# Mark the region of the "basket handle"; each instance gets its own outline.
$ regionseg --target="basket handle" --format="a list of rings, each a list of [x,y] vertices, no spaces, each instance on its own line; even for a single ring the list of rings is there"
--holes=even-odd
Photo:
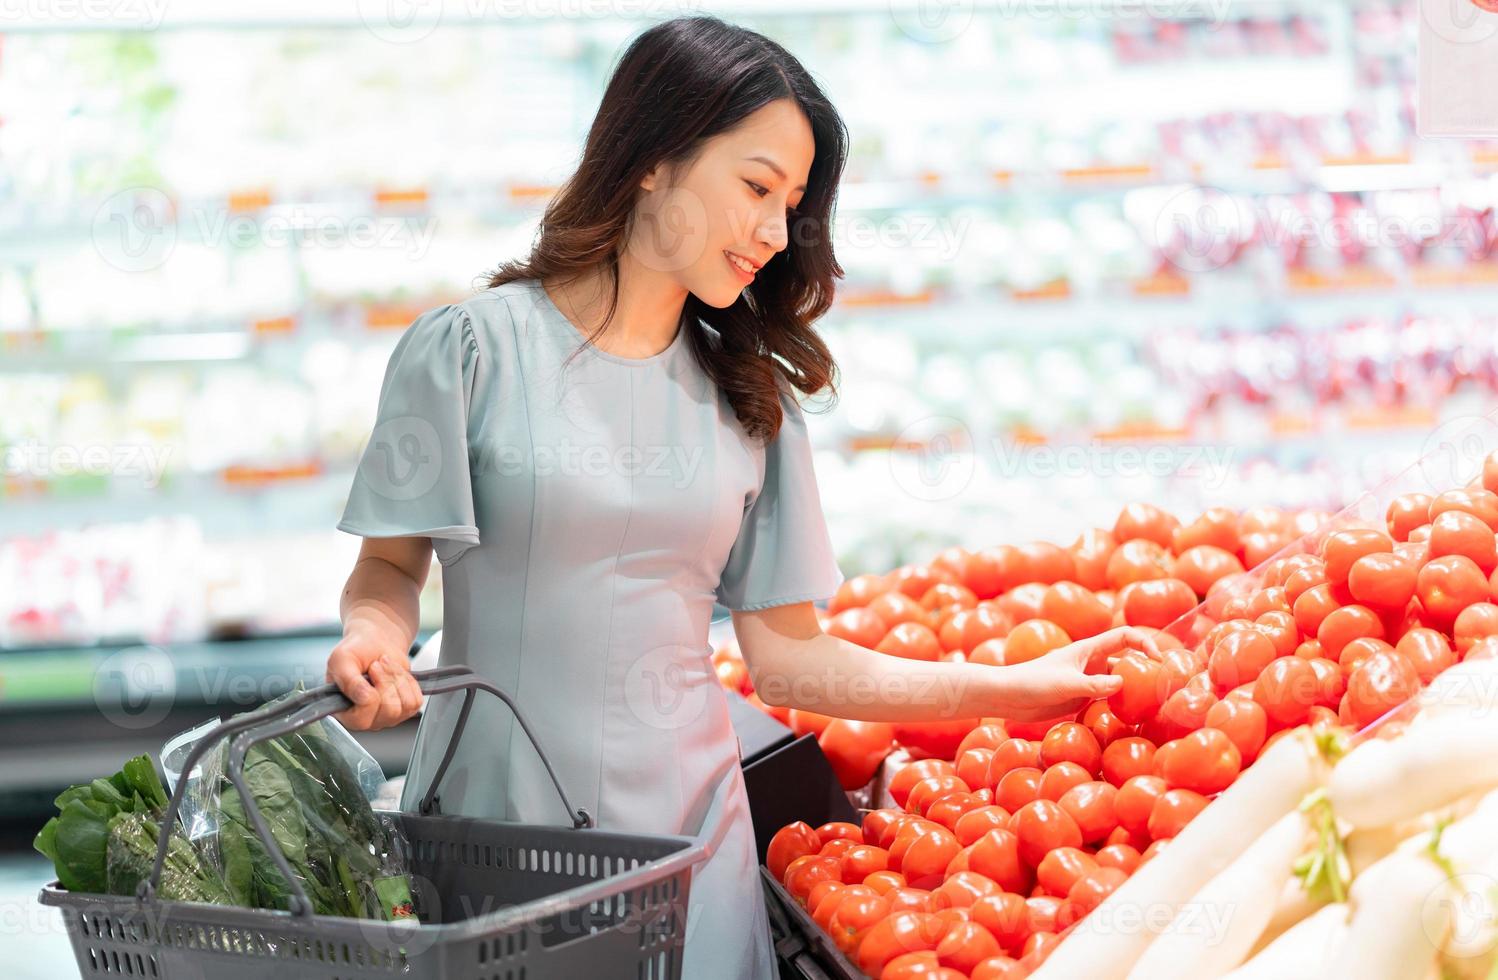
[[[169,802],[151,874],[137,886],[137,899],[152,900],[159,885],[171,832],[176,823],[190,773],[208,749],[222,739],[232,738],[225,768],[227,776],[238,791],[248,819],[292,890],[291,912],[302,917],[313,915],[312,906],[243,781],[242,770],[247,752],[254,744],[292,731],[354,706],[336,684],[328,684],[296,694],[274,705],[267,705],[221,723],[196,742],[187,757]],[[429,813],[435,807],[436,789],[453,756],[467,720],[476,690],[488,691],[502,700],[510,709],[537,752],[576,828],[593,827],[593,819],[585,809],[573,807],[551,764],[514,701],[507,694],[467,666],[455,665],[411,673],[423,693],[430,695],[465,689],[465,700],[441,764],[422,802],[422,813]]]

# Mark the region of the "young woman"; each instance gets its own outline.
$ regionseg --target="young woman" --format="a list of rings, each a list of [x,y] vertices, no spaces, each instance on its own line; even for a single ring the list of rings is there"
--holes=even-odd
[[[470,664],[518,700],[569,795],[606,830],[699,836],[727,826],[721,843],[692,878],[683,976],[692,980],[761,980],[775,973],[736,738],[709,658],[708,627],[715,598],[728,608],[756,685],[768,702],[853,718],[1049,717],[1113,690],[1116,678],[1089,674],[1107,653],[1143,639],[1120,630],[1015,667],[900,661],[821,633],[812,602],[832,596],[842,581],[822,515],[804,418],[795,396],[831,388],[835,364],[811,324],[829,308],[841,270],[833,254],[828,223],[847,151],[844,124],[805,69],[776,42],[708,16],[656,24],[630,43],[610,80],[575,173],[549,205],[530,258],[501,266],[477,296],[423,313],[399,340],[382,385],[377,422],[339,527],[366,539],[342,599],[344,637],[328,660],[328,674],[356,704],[341,717],[354,729],[387,728],[419,711],[407,654],[417,627],[417,597],[436,549],[444,584],[443,663]],[[551,825],[570,822],[538,757],[498,700],[480,698],[439,792],[442,812]],[[446,746],[454,712],[426,711],[420,724],[403,807],[415,806]]]

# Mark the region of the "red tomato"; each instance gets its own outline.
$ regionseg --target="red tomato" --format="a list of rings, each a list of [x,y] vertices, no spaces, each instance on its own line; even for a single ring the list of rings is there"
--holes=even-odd
[[[1103,752],[1101,766],[1102,775],[1107,782],[1117,787],[1133,776],[1150,774],[1153,770],[1153,762],[1156,750],[1155,745],[1147,739],[1132,736],[1119,739],[1108,746]]]
[[[1211,689],[1205,675],[1195,675],[1203,678],[1203,683],[1187,685],[1169,696],[1162,705],[1154,727],[1166,740],[1179,737],[1201,728],[1211,707],[1218,699]]]
[[[1241,755],[1236,746],[1225,733],[1211,728],[1203,728],[1169,744],[1175,750],[1167,753],[1164,746],[1158,756],[1161,777],[1172,787],[1193,790],[1204,795],[1218,792],[1230,785],[1241,770]]]
[[[1096,591],[1107,587],[1106,569],[1108,560],[1116,547],[1116,542],[1111,532],[1100,528],[1094,528],[1083,532],[1069,550],[1075,564],[1076,582],[1088,589]]]
[[[988,772],[986,782],[988,786],[996,788],[999,780],[1008,772],[1014,769],[1027,767],[1039,770],[1040,766],[1039,743],[1025,739],[1009,738],[995,748]]]
[[[787,891],[804,907],[811,889],[819,882],[830,880],[840,880],[841,866],[840,858],[832,856],[810,855],[796,858],[786,869],[784,885]]]
[[[1078,825],[1055,801],[1037,800],[1022,806],[1011,818],[1011,828],[1018,839],[1020,858],[1032,867],[1038,865],[1047,852],[1057,847],[1080,847],[1083,841]]]
[[[911,887],[933,889],[942,883],[948,865],[962,848],[954,834],[944,829],[918,835],[906,849],[900,862],[900,870]]]
[[[1066,761],[1075,763],[1089,774],[1096,774],[1101,760],[1101,749],[1095,736],[1083,725],[1072,722],[1064,722],[1053,727],[1041,741],[1040,754],[1040,763],[1047,767]]]
[[[1275,648],[1276,656],[1289,656],[1293,654],[1300,640],[1299,630],[1292,613],[1282,610],[1272,610],[1263,613],[1256,619],[1253,627],[1270,639]]]
[[[1027,893],[1033,885],[1031,869],[1020,857],[1018,837],[1008,829],[995,829],[983,835],[970,846],[968,861],[969,869],[992,880],[1007,892]]]
[[[1471,559],[1462,555],[1450,555],[1429,560],[1418,573],[1416,591],[1425,617],[1433,625],[1449,628],[1461,611],[1473,603],[1485,601],[1489,598],[1487,578]]]
[[[1010,812],[1001,806],[995,805],[984,805],[968,811],[959,817],[952,828],[962,846],[968,847],[992,830],[1007,828]]]
[[[1072,788],[1090,781],[1094,775],[1074,762],[1062,761],[1045,769],[1037,788],[1037,798],[1057,801]]]
[[[1082,712],[1080,723],[1090,731],[1099,745],[1105,748],[1115,740],[1128,734],[1130,728],[1110,710],[1106,701],[1092,701]]]
[[[1036,659],[1071,642],[1071,638],[1057,625],[1044,619],[1032,619],[1021,623],[1013,628],[1007,636],[1005,644],[1005,665],[1021,663]]]
[[[1428,514],[1432,525],[1440,514],[1452,511],[1463,511],[1478,517],[1492,530],[1498,530],[1498,495],[1483,489],[1452,489],[1439,494],[1432,500]]]
[[[937,637],[930,627],[921,623],[905,622],[893,626],[874,648],[879,652],[898,657],[908,659],[934,662],[940,659],[941,647]]]
[[[1118,590],[1133,582],[1164,578],[1169,577],[1172,561],[1169,552],[1162,546],[1146,539],[1135,539],[1122,542],[1109,558],[1106,570],[1108,584],[1111,589]]]
[[[1111,669],[1111,673],[1124,679],[1123,687],[1108,698],[1109,710],[1127,724],[1137,724],[1154,715],[1169,692],[1165,690],[1167,683],[1159,663],[1150,659],[1142,653],[1131,651],[1120,656]]]
[[[1145,503],[1129,503],[1122,508],[1115,522],[1112,535],[1117,542],[1125,542],[1137,539],[1144,539],[1155,543],[1163,548],[1171,545],[1175,531],[1180,527],[1180,521],[1169,513],[1153,505]]]
[[[1462,555],[1469,558],[1485,573],[1491,573],[1498,564],[1498,548],[1492,528],[1476,515],[1460,510],[1450,510],[1442,513],[1432,519],[1429,543],[1429,557],[1436,558],[1452,555]]]
[[[873,574],[862,574],[843,582],[828,604],[827,610],[829,614],[836,615],[848,609],[865,606],[887,590],[885,576]]]
[[[1172,550],[1178,555],[1198,546],[1212,546],[1230,553],[1236,553],[1240,545],[1237,513],[1227,507],[1215,507],[1205,511],[1192,522],[1176,529],[1170,543]]]
[[[1397,653],[1380,651],[1369,656],[1354,670],[1348,680],[1345,701],[1351,722],[1360,729],[1411,697],[1420,689],[1419,676],[1409,661]]]
[[[1122,871],[1125,875],[1131,874],[1140,862],[1140,851],[1129,844],[1118,844],[1110,844],[1098,850],[1095,858],[1100,867],[1111,868]]]
[[[1348,574],[1348,590],[1357,602],[1377,609],[1402,609],[1414,594],[1418,569],[1414,563],[1391,553],[1373,553],[1361,557],[1354,562]]]
[[[1320,657],[1305,661],[1313,671],[1316,681],[1315,703],[1312,708],[1317,706],[1334,709],[1338,705],[1345,689],[1345,677],[1339,665],[1328,659]],[[1307,711],[1307,721],[1311,721],[1311,712]],[[1344,654],[1348,651],[1344,646]]]
[[[840,872],[841,880],[847,884],[861,884],[872,874],[884,871],[888,869],[889,853],[885,849],[866,844],[858,844],[850,848],[842,855]]]
[[[1211,653],[1208,663],[1209,676],[1218,690],[1225,690],[1255,680],[1260,672],[1276,657],[1276,651],[1272,641],[1261,632],[1250,628],[1237,630],[1223,636]]]
[[[961,980],[967,980],[971,972],[982,962],[1002,953],[999,942],[988,929],[975,921],[953,923],[936,948],[935,954],[941,966],[954,971]],[[939,972],[918,975],[945,980]]]
[[[1243,565],[1233,553],[1222,548],[1204,544],[1192,547],[1180,553],[1171,565],[1171,576],[1187,584],[1197,596],[1204,597],[1215,583],[1230,576],[1244,573]]]
[[[833,718],[817,741],[844,790],[851,791],[867,785],[893,747],[893,728],[890,724]]]
[[[1389,533],[1395,540],[1401,542],[1409,540],[1409,532],[1427,522],[1431,497],[1421,493],[1408,493],[1395,498],[1390,504],[1386,513],[1386,521]]]
[[[1084,916],[1092,911],[1127,879],[1127,873],[1116,867],[1107,867],[1099,866],[1080,876],[1073,885],[1067,896],[1067,902],[1078,916]]]
[[[1148,834],[1148,821],[1156,801],[1168,788],[1164,779],[1153,775],[1134,776],[1124,782],[1115,800],[1115,810],[1120,826],[1137,835]]]
[[[1198,603],[1197,594],[1191,586],[1177,578],[1161,578],[1147,581],[1137,581],[1124,586],[1117,594],[1125,623],[1132,626],[1166,627],[1194,609]]]
[[[1169,789],[1156,800],[1148,821],[1148,833],[1157,840],[1175,837],[1209,802],[1203,794],[1184,788]]]
[[[1321,555],[1325,563],[1325,573],[1328,581],[1337,584],[1346,583],[1352,565],[1360,558],[1366,555],[1381,552],[1392,552],[1394,542],[1386,532],[1372,529],[1354,528],[1331,533],[1322,544]]]
[[[1075,564],[1069,552],[1049,542],[1035,541],[1019,547],[1020,560],[1028,570],[1028,581],[1048,585],[1059,581],[1075,579]]]
[[[1467,607],[1458,614],[1453,625],[1453,637],[1455,648],[1459,654],[1465,655],[1475,642],[1485,637],[1498,634],[1498,607],[1489,602],[1478,602]]]
[[[995,749],[978,747],[960,751],[956,760],[956,775],[971,787],[980,788],[988,787],[987,776]]]
[[[824,630],[828,634],[839,637],[857,645],[872,649],[876,647],[888,630],[887,626],[877,614],[866,608],[859,607],[846,610],[832,617]]]
[[[1096,862],[1091,855],[1075,847],[1062,846],[1047,852],[1037,866],[1037,881],[1044,890],[1053,896],[1065,898],[1077,879],[1086,873],[1096,869]]]
[[[823,843],[814,829],[804,822],[798,821],[781,828],[773,837],[767,849],[765,864],[772,876],[783,883],[786,870],[791,863],[798,858],[817,854]]]
[[[1344,677],[1349,677],[1352,673],[1369,655],[1394,649],[1387,642],[1377,638],[1365,637],[1350,641],[1342,650],[1338,660],[1340,671]]]
[[[994,798],[995,804],[1013,812],[1022,806],[1038,798],[1043,772],[1037,768],[1031,767],[1020,767],[1009,771],[994,785]]]
[[[924,816],[927,807],[941,797],[953,791],[971,792],[971,788],[954,774],[927,777],[916,783],[911,789],[905,805],[907,811]]]
[[[1329,582],[1306,589],[1296,601],[1293,607],[1293,612],[1296,622],[1302,633],[1309,635],[1315,635],[1326,616],[1343,604],[1334,589],[1338,588]],[[1345,598],[1351,599],[1350,592]]]
[[[945,794],[927,805],[924,817],[954,832],[956,823],[960,817],[970,811],[989,804],[988,800],[974,793],[959,791]]]
[[[1380,639],[1384,636],[1382,620],[1369,607],[1358,605],[1347,605],[1334,610],[1323,619],[1315,635],[1327,658],[1339,659],[1343,647],[1352,640],[1366,637]]]
[[[1013,624],[1041,617],[1041,606],[1045,593],[1045,585],[1035,582],[1028,582],[999,595],[995,600],[996,604]]]
[[[1011,546],[1001,546],[997,548],[984,549],[970,554],[963,583],[981,600],[991,599],[1000,593],[1022,583],[1017,574],[1019,569],[1017,551]]]
[[[910,791],[920,780],[937,775],[955,775],[955,768],[951,762],[938,759],[927,759],[916,761],[902,767],[889,779],[888,790],[896,805],[903,808],[906,804]]]
[[[864,815],[861,825],[862,841],[867,844],[878,845],[887,830],[891,837],[898,824],[910,816],[899,808],[881,808],[870,810]]]
[[[924,950],[935,950],[948,925],[935,914],[916,912],[897,912],[876,923],[865,932],[856,952],[857,966],[870,976],[879,976],[889,962],[902,954]]]
[[[920,599],[932,586],[942,582],[957,582],[956,577],[947,569],[931,565],[916,564],[902,566],[889,573],[886,580],[890,588],[900,591],[914,599]]]
[[[1058,801],[1062,809],[1074,820],[1082,834],[1084,843],[1094,844],[1104,840],[1118,824],[1115,808],[1117,793],[1116,787],[1106,782],[1094,781],[1072,787]]]
[[[948,760],[955,757],[962,742],[979,723],[980,719],[970,718],[945,721],[897,723],[893,725],[893,738],[915,758],[937,758]]]
[[[1319,681],[1317,672],[1307,660],[1291,656],[1279,658],[1266,667],[1255,682],[1254,700],[1262,705],[1268,717],[1278,727],[1297,725],[1305,720],[1311,706],[1318,702]]]
[[[1043,619],[1052,622],[1073,639],[1091,637],[1108,629],[1112,619],[1111,610],[1097,599],[1092,591],[1074,582],[1062,581],[1049,586],[1042,601],[1041,612]]]
[[[888,629],[900,623],[909,622],[926,624],[926,610],[914,599],[900,591],[888,591],[874,598],[868,603],[866,608],[877,615]]]
[[[1030,911],[1023,896],[1007,891],[998,894],[983,897],[974,903],[971,909],[972,920],[988,929],[1005,950],[1018,953],[1030,935]]]
[[[1441,632],[1423,627],[1418,627],[1408,631],[1399,639],[1395,649],[1407,659],[1415,669],[1421,683],[1428,684],[1442,671],[1455,663],[1457,659],[1449,641]]]
[[[1315,586],[1327,583],[1323,564],[1318,557],[1316,565],[1308,565],[1298,569],[1288,576],[1284,585],[1286,601],[1291,605],[1293,611],[1295,604],[1304,593]]]

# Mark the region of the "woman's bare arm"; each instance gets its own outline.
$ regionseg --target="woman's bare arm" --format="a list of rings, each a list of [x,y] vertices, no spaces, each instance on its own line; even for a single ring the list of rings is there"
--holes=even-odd
[[[345,635],[329,656],[326,674],[356,705],[336,716],[346,727],[356,730],[376,730],[397,724],[419,711],[423,696],[410,672],[409,652],[419,627],[419,595],[431,569],[432,545],[427,537],[363,538],[360,555],[342,593],[339,611]]]

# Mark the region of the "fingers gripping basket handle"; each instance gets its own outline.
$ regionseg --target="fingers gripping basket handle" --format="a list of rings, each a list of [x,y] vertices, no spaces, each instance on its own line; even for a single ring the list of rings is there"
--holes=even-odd
[[[136,896],[143,900],[153,898],[159,885],[169,841],[191,773],[206,751],[222,739],[231,739],[225,772],[239,793],[248,819],[292,890],[291,911],[298,916],[311,916],[313,908],[243,781],[243,765],[249,749],[261,741],[287,733],[354,706],[336,684],[326,684],[221,723],[195,744],[182,766],[183,777],[178,780],[171,797],[150,876],[139,884]],[[464,702],[443,759],[420,805],[423,814],[433,811],[437,788],[453,756],[468,719],[475,692],[482,689],[500,698],[510,709],[535,748],[576,828],[591,827],[594,822],[585,809],[573,807],[551,764],[517,706],[507,694],[464,665],[412,672],[422,693],[429,695],[466,690]]]

